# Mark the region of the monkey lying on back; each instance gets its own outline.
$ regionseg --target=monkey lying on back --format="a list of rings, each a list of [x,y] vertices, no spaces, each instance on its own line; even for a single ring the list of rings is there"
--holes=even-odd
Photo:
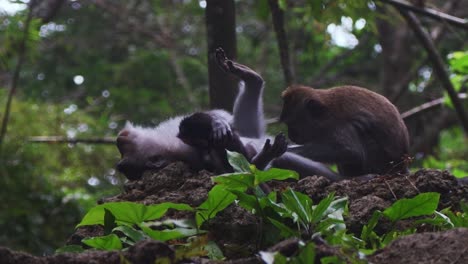
[[[244,83],[245,87],[241,84],[232,115],[222,110],[214,110],[196,113],[189,116],[179,116],[160,123],[156,128],[146,128],[138,127],[128,124],[119,134],[117,140],[117,146],[122,156],[121,160],[117,165],[117,169],[126,175],[129,180],[139,179],[145,170],[154,169],[159,169],[174,161],[184,161],[196,170],[203,169],[211,169],[217,172],[227,169],[228,165],[225,156],[225,149],[230,149],[241,152],[253,163],[262,168],[268,165],[272,158],[271,166],[294,170],[303,176],[319,174],[326,176],[333,180],[337,179],[336,175],[322,164],[289,152],[284,153],[285,139],[278,135],[272,145],[267,138],[262,106],[263,80],[257,73],[245,66],[227,59],[222,50],[217,50],[216,57],[218,65],[227,72],[239,77]],[[195,121],[195,128],[201,123],[201,130],[184,129],[191,121]]]
[[[350,177],[368,174],[380,174],[396,172],[407,173],[407,166],[405,159],[408,153],[409,142],[407,129],[396,107],[384,97],[376,93],[363,88],[352,86],[342,86],[329,89],[315,89],[304,86],[294,86],[288,88],[282,95],[284,102],[280,120],[287,125],[289,138],[299,144],[305,144],[300,153],[310,158],[321,162],[337,164],[340,175]]]

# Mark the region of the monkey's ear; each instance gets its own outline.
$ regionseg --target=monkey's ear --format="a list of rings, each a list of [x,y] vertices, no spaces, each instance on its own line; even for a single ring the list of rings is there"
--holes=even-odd
[[[307,100],[305,103],[305,107],[307,111],[311,114],[315,116],[318,115],[325,113],[326,109],[325,105],[320,102],[321,101],[315,100]]]

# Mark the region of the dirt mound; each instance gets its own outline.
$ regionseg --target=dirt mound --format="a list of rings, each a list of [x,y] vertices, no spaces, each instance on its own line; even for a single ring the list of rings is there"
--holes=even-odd
[[[284,189],[289,187],[309,195],[316,203],[333,191],[338,196],[349,196],[349,214],[346,221],[349,230],[357,235],[376,209],[383,210],[398,199],[411,197],[424,192],[439,192],[441,196],[439,209],[449,207],[457,209],[461,200],[468,200],[468,185],[463,185],[447,172],[435,170],[422,170],[410,175],[390,175],[344,180],[340,182],[332,183],[325,178],[314,176],[304,178],[297,182],[274,182],[270,185],[275,189]],[[186,203],[195,207],[201,204],[207,197],[208,191],[214,186],[210,178],[213,174],[206,171],[193,172],[184,163],[174,163],[158,172],[147,172],[140,180],[126,183],[123,193],[116,196],[102,199],[100,203],[120,201],[133,201],[145,204],[154,204],[166,202]],[[468,257],[468,229],[457,229],[444,232],[416,234],[400,238],[368,258],[374,263],[397,263],[403,261],[409,263],[450,260],[449,263],[465,263]],[[232,205],[206,224],[204,230],[210,230],[210,238],[216,241],[228,259],[236,259],[229,263],[263,263],[258,257],[254,257],[259,249],[256,244],[259,219],[238,206]],[[63,254],[39,258],[24,253],[14,252],[5,248],[0,248],[0,259],[5,263],[121,263],[122,257],[133,263],[153,263],[156,258],[173,258],[175,252],[168,244],[152,241],[144,241],[122,252],[112,251],[108,252],[94,251],[78,254]],[[74,235],[69,239],[69,244],[80,244],[81,238],[104,235],[103,228],[99,226],[88,226],[77,229]],[[316,243],[317,257],[343,254],[339,248],[330,246],[325,243]],[[289,240],[272,247],[272,250],[289,251],[297,246],[297,241]],[[193,213],[173,211],[168,213],[170,218],[182,218],[193,217]],[[383,221],[376,230],[385,232],[389,226]],[[195,263],[200,263],[201,259],[191,259]],[[251,257],[239,259],[246,256]]]

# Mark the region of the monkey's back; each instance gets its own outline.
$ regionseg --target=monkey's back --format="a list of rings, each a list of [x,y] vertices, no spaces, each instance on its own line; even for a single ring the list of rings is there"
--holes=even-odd
[[[409,148],[409,138],[406,126],[400,115],[398,109],[386,98],[379,94],[364,88],[353,86],[342,86],[323,90],[329,92],[319,92],[322,99],[330,105],[334,115],[342,122],[352,124],[362,141],[365,152],[365,164],[366,170],[370,173],[386,173],[394,171],[403,171],[407,169],[404,160]]]

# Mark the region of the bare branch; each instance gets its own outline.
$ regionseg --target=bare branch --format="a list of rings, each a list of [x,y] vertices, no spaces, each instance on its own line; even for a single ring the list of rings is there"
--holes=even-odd
[[[413,30],[419,40],[424,47],[433,66],[434,72],[438,77],[443,86],[447,92],[454,106],[455,110],[462,125],[464,129],[466,135],[468,135],[468,118],[465,111],[451,82],[448,74],[445,68],[444,63],[442,58],[438,52],[431,38],[427,32],[423,30],[421,23],[414,14],[405,10],[400,8],[398,9],[407,22]]]
[[[26,45],[28,38],[29,33],[30,23],[32,19],[32,11],[37,1],[31,1],[28,6],[28,12],[26,20],[24,24],[22,41],[21,39],[18,48],[18,59],[13,73],[13,77],[11,82],[4,114],[1,126],[0,137],[0,153],[1,153],[3,142],[7,132],[7,127],[9,122],[11,107],[13,96],[16,92],[20,76],[21,69],[24,62],[25,57],[26,53]]]
[[[441,97],[418,106],[411,109],[401,114],[401,118],[406,119],[411,118],[426,111],[438,106],[442,105],[444,102],[444,97]],[[458,98],[463,99],[467,99],[468,97],[466,93],[460,93],[459,95],[458,93]]]
[[[289,86],[295,82],[295,77],[292,69],[291,64],[289,53],[287,38],[284,26],[284,11],[279,7],[278,0],[268,0],[268,1],[272,15],[273,24],[276,34],[277,40],[280,56],[281,63],[286,84]]]
[[[411,11],[418,13],[439,21],[448,23],[454,26],[459,27],[464,29],[468,29],[468,20],[456,17],[436,10],[428,8],[422,7],[418,7],[411,4],[406,1],[400,0],[380,0],[380,1],[391,4],[400,10]]]
[[[27,141],[34,143],[41,143],[56,144],[54,143],[60,144],[58,143],[73,144],[81,143],[88,144],[115,144],[116,140],[117,139],[112,137],[96,138],[69,138],[61,136],[37,136],[35,137],[30,137]]]

